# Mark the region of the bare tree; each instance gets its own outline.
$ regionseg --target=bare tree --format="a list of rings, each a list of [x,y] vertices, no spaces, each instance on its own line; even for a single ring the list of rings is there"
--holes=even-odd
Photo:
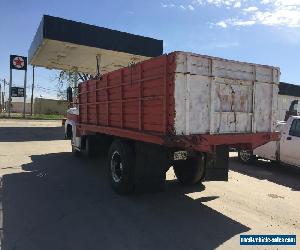
[[[80,73],[73,71],[67,71],[61,70],[56,77],[57,85],[57,90],[58,90],[57,94],[57,98],[61,99],[62,100],[66,100],[67,98],[67,89],[69,86],[72,87],[72,88],[75,93],[77,92],[77,88],[76,83],[83,81],[85,81],[92,78],[93,77],[89,75],[84,73]]]

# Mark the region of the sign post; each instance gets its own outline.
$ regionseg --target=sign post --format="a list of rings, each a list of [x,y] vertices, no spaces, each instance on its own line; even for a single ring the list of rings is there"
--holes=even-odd
[[[26,92],[27,78],[27,70],[25,70],[24,81],[24,98],[23,113],[23,118],[25,118],[26,108]]]
[[[23,112],[23,116],[25,119],[26,103],[26,94],[27,76],[27,57],[15,55],[10,55],[10,74],[9,93],[9,107],[8,105],[9,117],[10,117],[11,110],[12,92],[12,69],[19,70],[23,70],[25,71],[24,78],[24,101]]]

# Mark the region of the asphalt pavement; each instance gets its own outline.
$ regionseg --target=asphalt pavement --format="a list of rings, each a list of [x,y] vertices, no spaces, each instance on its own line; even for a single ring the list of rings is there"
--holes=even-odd
[[[205,182],[201,185],[190,187],[183,187],[177,183],[172,170],[167,173],[166,192],[151,194],[136,194],[124,197],[116,194],[112,191],[108,182],[105,158],[76,158],[71,153],[70,141],[64,139],[63,129],[60,121],[40,121],[0,120],[0,209],[1,250],[53,250],[126,249],[130,250],[155,249],[232,249],[247,249],[239,245],[239,234],[296,234],[300,242],[300,168],[277,166],[261,161],[254,165],[245,165],[238,162],[235,153],[231,154],[229,182]],[[263,247],[259,249],[276,249],[279,247]],[[250,247],[255,250],[260,247]]]

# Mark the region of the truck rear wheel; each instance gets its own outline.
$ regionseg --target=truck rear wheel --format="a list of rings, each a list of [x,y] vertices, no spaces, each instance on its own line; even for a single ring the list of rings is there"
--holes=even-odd
[[[128,194],[134,191],[134,156],[133,151],[131,147],[128,142],[117,140],[111,144],[108,155],[108,166],[110,179],[112,187],[118,194]]]
[[[197,155],[190,158],[186,160],[182,160],[174,161],[173,166],[174,171],[177,178],[180,183],[186,185],[192,185],[201,182],[204,176],[205,168],[205,158],[203,154],[197,154]]]

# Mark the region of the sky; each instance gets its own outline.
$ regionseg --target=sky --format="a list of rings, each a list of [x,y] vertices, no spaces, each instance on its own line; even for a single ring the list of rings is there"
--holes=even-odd
[[[25,0],[21,1],[9,0],[0,0],[0,79],[9,80],[9,55],[14,54],[27,56],[30,45],[43,15],[46,14],[131,33],[156,38],[164,41],[164,53],[175,51],[185,51],[254,63],[276,66],[281,67],[281,81],[300,85],[300,0],[177,0],[154,0],[150,1],[134,0],[87,0],[83,1],[65,0]],[[34,95],[38,97],[57,98],[56,78],[58,71],[36,68],[36,89]],[[13,71],[13,86],[23,86],[23,71]],[[29,65],[27,91],[30,91],[32,80],[32,69]]]

